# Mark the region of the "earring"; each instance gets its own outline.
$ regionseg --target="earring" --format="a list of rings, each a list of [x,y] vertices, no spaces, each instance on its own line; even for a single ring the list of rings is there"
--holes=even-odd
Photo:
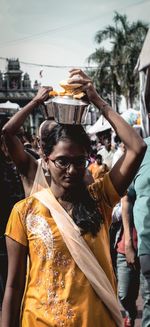
[[[45,173],[45,176],[49,177],[50,175],[48,168]]]
[[[46,171],[45,176],[49,177],[50,175],[49,171]]]
[[[48,164],[46,168],[45,176],[49,177],[50,175],[49,169],[48,168]]]

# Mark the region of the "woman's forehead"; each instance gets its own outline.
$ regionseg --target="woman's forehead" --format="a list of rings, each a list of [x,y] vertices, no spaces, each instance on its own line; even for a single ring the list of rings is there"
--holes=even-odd
[[[87,154],[86,150],[80,145],[76,143],[69,139],[63,139],[65,140],[61,140],[53,147],[53,151],[50,153],[56,156],[68,155],[71,156],[78,156]]]

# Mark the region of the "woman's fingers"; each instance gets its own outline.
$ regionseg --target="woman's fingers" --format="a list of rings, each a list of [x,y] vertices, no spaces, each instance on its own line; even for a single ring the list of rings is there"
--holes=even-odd
[[[83,85],[88,83],[92,81],[91,80],[87,78],[86,80],[84,77],[84,79],[80,77],[76,76],[72,78],[70,78],[66,81],[70,84],[76,84],[74,83],[82,84]]]
[[[36,100],[40,102],[38,103],[42,103],[42,102],[47,100],[49,97],[50,90],[51,91],[54,89],[51,87],[41,87],[38,91],[37,95],[35,97]]]
[[[75,75],[88,76],[80,69],[74,68],[69,71],[70,75],[70,77],[74,76]]]
[[[70,72],[70,76],[68,80],[68,83],[71,84],[78,83],[82,85],[83,85],[82,90],[84,89],[84,91],[86,86],[86,89],[90,87],[92,84],[92,82],[90,78],[80,69],[71,69]]]
[[[81,78],[85,80],[90,80],[90,78],[80,69],[78,69],[74,68],[76,69],[72,69],[68,72],[70,73],[70,78],[72,78],[72,77],[80,79]]]

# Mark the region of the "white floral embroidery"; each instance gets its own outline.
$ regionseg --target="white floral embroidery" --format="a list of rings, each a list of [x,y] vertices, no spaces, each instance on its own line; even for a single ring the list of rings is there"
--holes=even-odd
[[[28,231],[32,232],[35,235],[39,237],[41,241],[43,241],[47,251],[46,250],[46,255],[47,259],[48,259],[52,258],[53,252],[53,235],[51,230],[47,222],[44,217],[39,215],[35,215],[32,213],[31,213],[27,215],[26,220],[26,224]]]

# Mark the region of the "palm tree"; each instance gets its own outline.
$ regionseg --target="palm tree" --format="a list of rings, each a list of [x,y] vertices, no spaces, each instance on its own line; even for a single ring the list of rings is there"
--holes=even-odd
[[[126,100],[127,108],[132,107],[135,99],[138,93],[138,81],[136,76],[134,73],[134,69],[146,35],[148,29],[148,25],[143,22],[138,20],[137,22],[129,23],[126,15],[122,15],[116,12],[115,12],[113,20],[114,22],[114,26],[108,25],[104,30],[96,32],[95,41],[100,45],[104,40],[109,40],[111,45],[110,51],[106,51],[104,48],[100,47],[88,58],[88,62],[94,61],[98,66],[94,74],[95,76],[97,86],[104,84],[103,81],[103,77],[106,76],[110,79],[110,83],[111,93],[118,95],[123,94]],[[98,91],[101,91],[100,87]]]
[[[117,103],[118,103],[120,99],[119,95],[121,94],[120,89],[120,87],[116,78],[115,67],[113,63],[113,59],[110,51],[107,51],[103,48],[98,48],[90,57],[89,55],[88,62],[93,61],[97,64],[97,68],[93,70],[91,70],[87,73],[90,75],[94,82],[97,89],[105,100],[109,102],[113,107],[117,112]]]

